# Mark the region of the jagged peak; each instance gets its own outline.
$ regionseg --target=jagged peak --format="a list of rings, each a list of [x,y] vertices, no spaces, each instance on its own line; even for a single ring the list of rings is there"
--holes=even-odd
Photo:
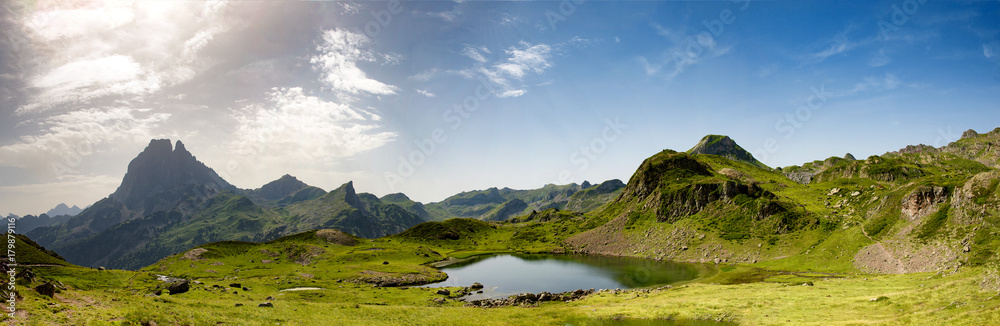
[[[979,136],[979,133],[972,129],[969,129],[962,134],[961,139],[972,138]]]

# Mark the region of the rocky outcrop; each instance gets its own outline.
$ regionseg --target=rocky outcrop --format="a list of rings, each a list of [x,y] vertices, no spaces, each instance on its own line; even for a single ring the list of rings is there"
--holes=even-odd
[[[855,161],[857,159],[851,153],[847,153],[844,157],[845,160],[851,161]]]
[[[979,135],[975,130],[971,129],[970,129],[962,133],[961,139],[973,138],[979,136]]]
[[[936,204],[945,202],[948,196],[945,188],[937,186],[920,186],[909,194],[903,198],[901,205],[901,212],[903,216],[910,220],[914,220],[927,215],[935,211],[934,206]]]
[[[645,160],[629,181],[626,188],[616,201],[635,199],[644,200],[659,187],[664,178],[677,179],[701,176],[712,176],[711,168],[694,159],[687,154],[667,150]]]
[[[729,181],[722,183],[694,184],[682,187],[678,190],[661,194],[660,205],[657,215],[660,222],[672,222],[679,218],[696,214],[707,207],[710,203],[722,200],[731,203],[739,196],[743,195],[750,199],[767,198],[774,198],[773,194],[754,184],[747,185],[736,181]],[[761,206],[758,212],[752,212],[758,220],[766,218],[781,211],[780,205],[772,202]]]

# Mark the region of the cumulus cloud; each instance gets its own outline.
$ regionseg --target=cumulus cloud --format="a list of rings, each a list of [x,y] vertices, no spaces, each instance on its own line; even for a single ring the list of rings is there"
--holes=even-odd
[[[397,88],[371,78],[356,64],[360,62],[375,62],[380,58],[396,58],[378,54],[370,48],[370,40],[366,35],[343,30],[335,29],[324,31],[321,42],[316,49],[320,53],[311,57],[310,61],[315,69],[321,73],[321,80],[325,85],[345,99],[354,95],[365,94],[380,95],[395,94]]]
[[[431,98],[433,98],[437,96],[437,95],[428,91],[423,90],[419,89],[416,89],[416,92],[421,95]]]
[[[395,139],[398,134],[379,130],[383,127],[378,122],[382,118],[376,113],[333,102],[305,93],[301,87],[289,88],[275,88],[268,94],[267,103],[250,105],[236,111],[235,116],[238,124],[231,147],[235,156],[255,165],[280,165],[297,162],[312,162],[327,163],[380,147]]]
[[[0,147],[0,165],[27,169],[46,176],[61,176],[74,170],[85,157],[100,152],[103,145],[127,143],[144,143],[154,136],[153,129],[171,116],[165,113],[156,113],[146,110],[123,108],[91,108],[53,116],[34,123],[42,131],[35,135],[22,136],[18,142]]]

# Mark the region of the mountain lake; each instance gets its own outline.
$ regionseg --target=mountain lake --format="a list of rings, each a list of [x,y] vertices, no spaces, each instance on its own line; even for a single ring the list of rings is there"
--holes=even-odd
[[[626,289],[648,287],[656,285],[667,285],[695,279],[714,270],[714,265],[683,263],[624,257],[588,255],[523,254],[502,254],[476,257],[438,268],[450,276],[444,281],[426,285],[422,287],[467,287],[477,282],[484,284],[483,293],[476,293],[462,298],[467,301],[500,298],[523,293],[538,293],[543,292],[558,293],[583,289]]]

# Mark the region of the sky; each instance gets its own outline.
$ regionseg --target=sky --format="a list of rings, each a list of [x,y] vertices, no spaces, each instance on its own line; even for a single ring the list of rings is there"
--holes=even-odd
[[[0,213],[40,214],[60,203],[84,207],[114,192],[131,161],[153,138],[180,140],[199,159],[232,184],[251,190],[288,173],[311,185],[330,190],[352,180],[359,191],[380,195],[401,192],[420,202],[435,202],[462,191],[499,187],[534,189],[542,185],[627,180],[644,159],[664,149],[688,150],[707,134],[727,134],[770,167],[789,166],[849,153],[860,158],[895,150],[911,144],[945,145],[970,128],[985,133],[1000,125],[1000,1],[870,1],[833,4],[819,1],[531,1],[297,2],[10,0],[0,6]]]

